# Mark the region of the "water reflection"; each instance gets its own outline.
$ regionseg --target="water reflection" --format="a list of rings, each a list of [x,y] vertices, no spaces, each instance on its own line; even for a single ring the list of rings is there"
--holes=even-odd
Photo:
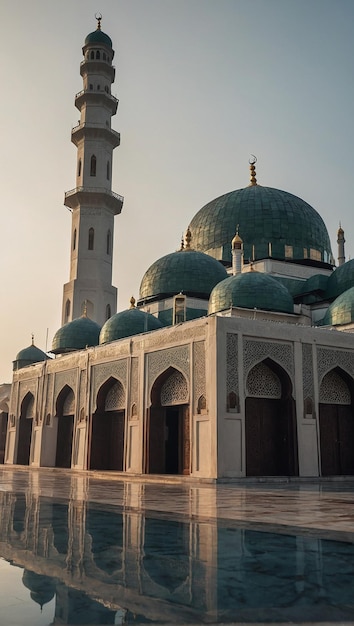
[[[25,493],[0,492],[0,556],[24,569],[22,580],[33,601],[41,607],[55,597],[53,624],[80,624],[211,623],[234,621],[269,621],[354,620],[353,590],[354,548],[350,543],[332,542],[309,536],[288,536],[238,528],[227,528],[218,523],[192,519],[184,520],[153,518],[130,506],[119,508],[101,506],[86,501],[82,494],[65,501],[59,501],[30,490]]]

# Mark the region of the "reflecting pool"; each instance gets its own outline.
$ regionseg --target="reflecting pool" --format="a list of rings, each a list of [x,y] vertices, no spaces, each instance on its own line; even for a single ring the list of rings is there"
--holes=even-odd
[[[297,535],[266,532],[235,524],[231,520],[205,519],[147,512],[79,499],[59,499],[31,491],[21,492],[0,491],[0,625],[9,626],[63,624],[209,624],[239,622],[279,622],[354,621],[354,545],[348,541],[330,541],[314,534],[304,533]]]

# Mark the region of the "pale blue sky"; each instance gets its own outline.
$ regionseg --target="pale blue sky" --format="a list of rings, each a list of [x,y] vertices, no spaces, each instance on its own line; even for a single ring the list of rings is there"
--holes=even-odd
[[[63,205],[64,192],[75,186],[75,148],[70,141],[70,132],[80,116],[74,106],[74,94],[83,88],[79,70],[85,36],[96,28],[95,11],[103,13],[102,28],[112,38],[115,51],[116,81],[112,91],[121,101],[112,126],[121,133],[121,145],[114,153],[113,191],[126,196],[122,214],[116,218],[114,280],[119,292],[118,310],[127,308],[131,294],[137,298],[140,281],[145,270],[157,258],[178,248],[181,234],[199,208],[214,197],[249,184],[248,160],[251,153],[258,155],[257,182],[295,193],[314,206],[327,224],[336,258],[336,233],[340,219],[345,230],[347,258],[354,255],[354,238],[351,232],[353,207],[353,118],[354,0],[131,0],[31,0],[0,0],[2,31],[0,146],[2,205],[0,215],[2,284],[0,381],[11,381],[11,363],[20,349],[30,344],[32,331],[37,345],[44,350],[48,331],[48,349],[61,320],[62,285],[69,277],[70,214]]]

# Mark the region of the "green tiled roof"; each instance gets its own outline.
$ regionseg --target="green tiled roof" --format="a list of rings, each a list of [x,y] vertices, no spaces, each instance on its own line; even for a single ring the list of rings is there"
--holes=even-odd
[[[231,243],[238,225],[240,235],[244,244],[244,257],[246,261],[253,258],[257,260],[271,256],[277,259],[309,262],[310,257],[317,257],[320,262],[334,264],[330,242],[326,227],[320,215],[305,201],[287,192],[268,187],[257,185],[230,192],[215,199],[208,203],[195,215],[190,224],[193,240],[193,248],[211,254],[216,258],[231,263]],[[269,254],[269,244],[271,244],[271,254]]]
[[[190,249],[184,249],[165,256],[153,263],[146,272],[141,282],[140,289],[140,300],[147,300],[153,298],[158,299],[182,293],[187,295],[199,297],[208,300],[210,294],[214,286],[226,277],[227,273],[222,264],[207,254]]]
[[[23,367],[39,362],[41,362],[48,359],[48,355],[33,344],[21,350],[17,355],[14,362],[14,369],[20,369]]]
[[[234,307],[265,310],[289,313],[293,313],[293,301],[291,296],[286,287],[270,276],[261,272],[252,271],[229,277],[218,284],[212,291],[209,302],[209,314],[214,313]]]
[[[135,308],[132,308],[113,315],[103,326],[100,334],[99,343],[103,344],[117,340],[126,337],[154,330],[163,327],[162,323],[153,315]]]
[[[57,331],[53,339],[51,351],[55,354],[59,354],[98,345],[99,341],[99,336],[101,328],[96,322],[84,316],[67,323]]]
[[[336,297],[345,291],[349,289],[354,286],[354,259],[348,261],[342,265],[336,268],[328,279],[327,287],[326,292],[326,296],[331,299]]]
[[[354,287],[351,287],[336,298],[329,307],[320,325],[334,325],[332,326],[348,324],[354,321]]]
[[[109,36],[99,29],[96,29],[96,30],[89,34],[87,36],[85,40],[85,45],[92,44],[103,44],[111,48],[112,48],[112,41]]]

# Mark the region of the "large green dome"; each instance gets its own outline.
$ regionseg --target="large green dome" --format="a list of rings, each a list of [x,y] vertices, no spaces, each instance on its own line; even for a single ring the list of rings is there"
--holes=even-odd
[[[349,324],[354,321],[354,287],[351,287],[336,298],[329,307],[320,325],[330,325],[334,326],[338,325]]]
[[[103,344],[127,337],[161,328],[162,328],[161,322],[154,316],[137,308],[130,308],[130,309],[117,313],[110,318],[103,326],[100,334],[99,343]]]
[[[236,307],[274,311],[288,313],[293,313],[294,309],[293,300],[289,292],[280,282],[268,275],[260,272],[252,271],[229,277],[218,284],[212,291],[209,302],[209,314],[215,313],[232,307]]]
[[[245,188],[230,192],[215,199],[208,203],[195,215],[190,224],[190,228],[193,235],[193,245],[195,249],[205,252],[224,262],[231,263],[231,244],[237,224],[244,244],[244,261],[263,259],[270,256],[278,260],[296,261],[308,264],[334,264],[329,236],[325,225],[319,214],[305,201],[287,192],[272,188],[258,185],[252,185]]]
[[[329,276],[327,284],[326,295],[329,299],[334,298],[354,286],[354,259],[351,260],[336,268],[333,273]]]
[[[182,293],[186,295],[202,298],[207,300],[214,286],[226,277],[227,273],[222,264],[210,256],[201,252],[188,248],[166,255],[151,265],[143,277],[140,287],[140,300],[145,301],[153,299],[161,299]]]
[[[60,354],[71,351],[85,349],[85,348],[98,345],[99,341],[99,336],[101,328],[97,323],[85,316],[83,316],[67,323],[57,331],[53,339],[51,351],[55,354]]]

